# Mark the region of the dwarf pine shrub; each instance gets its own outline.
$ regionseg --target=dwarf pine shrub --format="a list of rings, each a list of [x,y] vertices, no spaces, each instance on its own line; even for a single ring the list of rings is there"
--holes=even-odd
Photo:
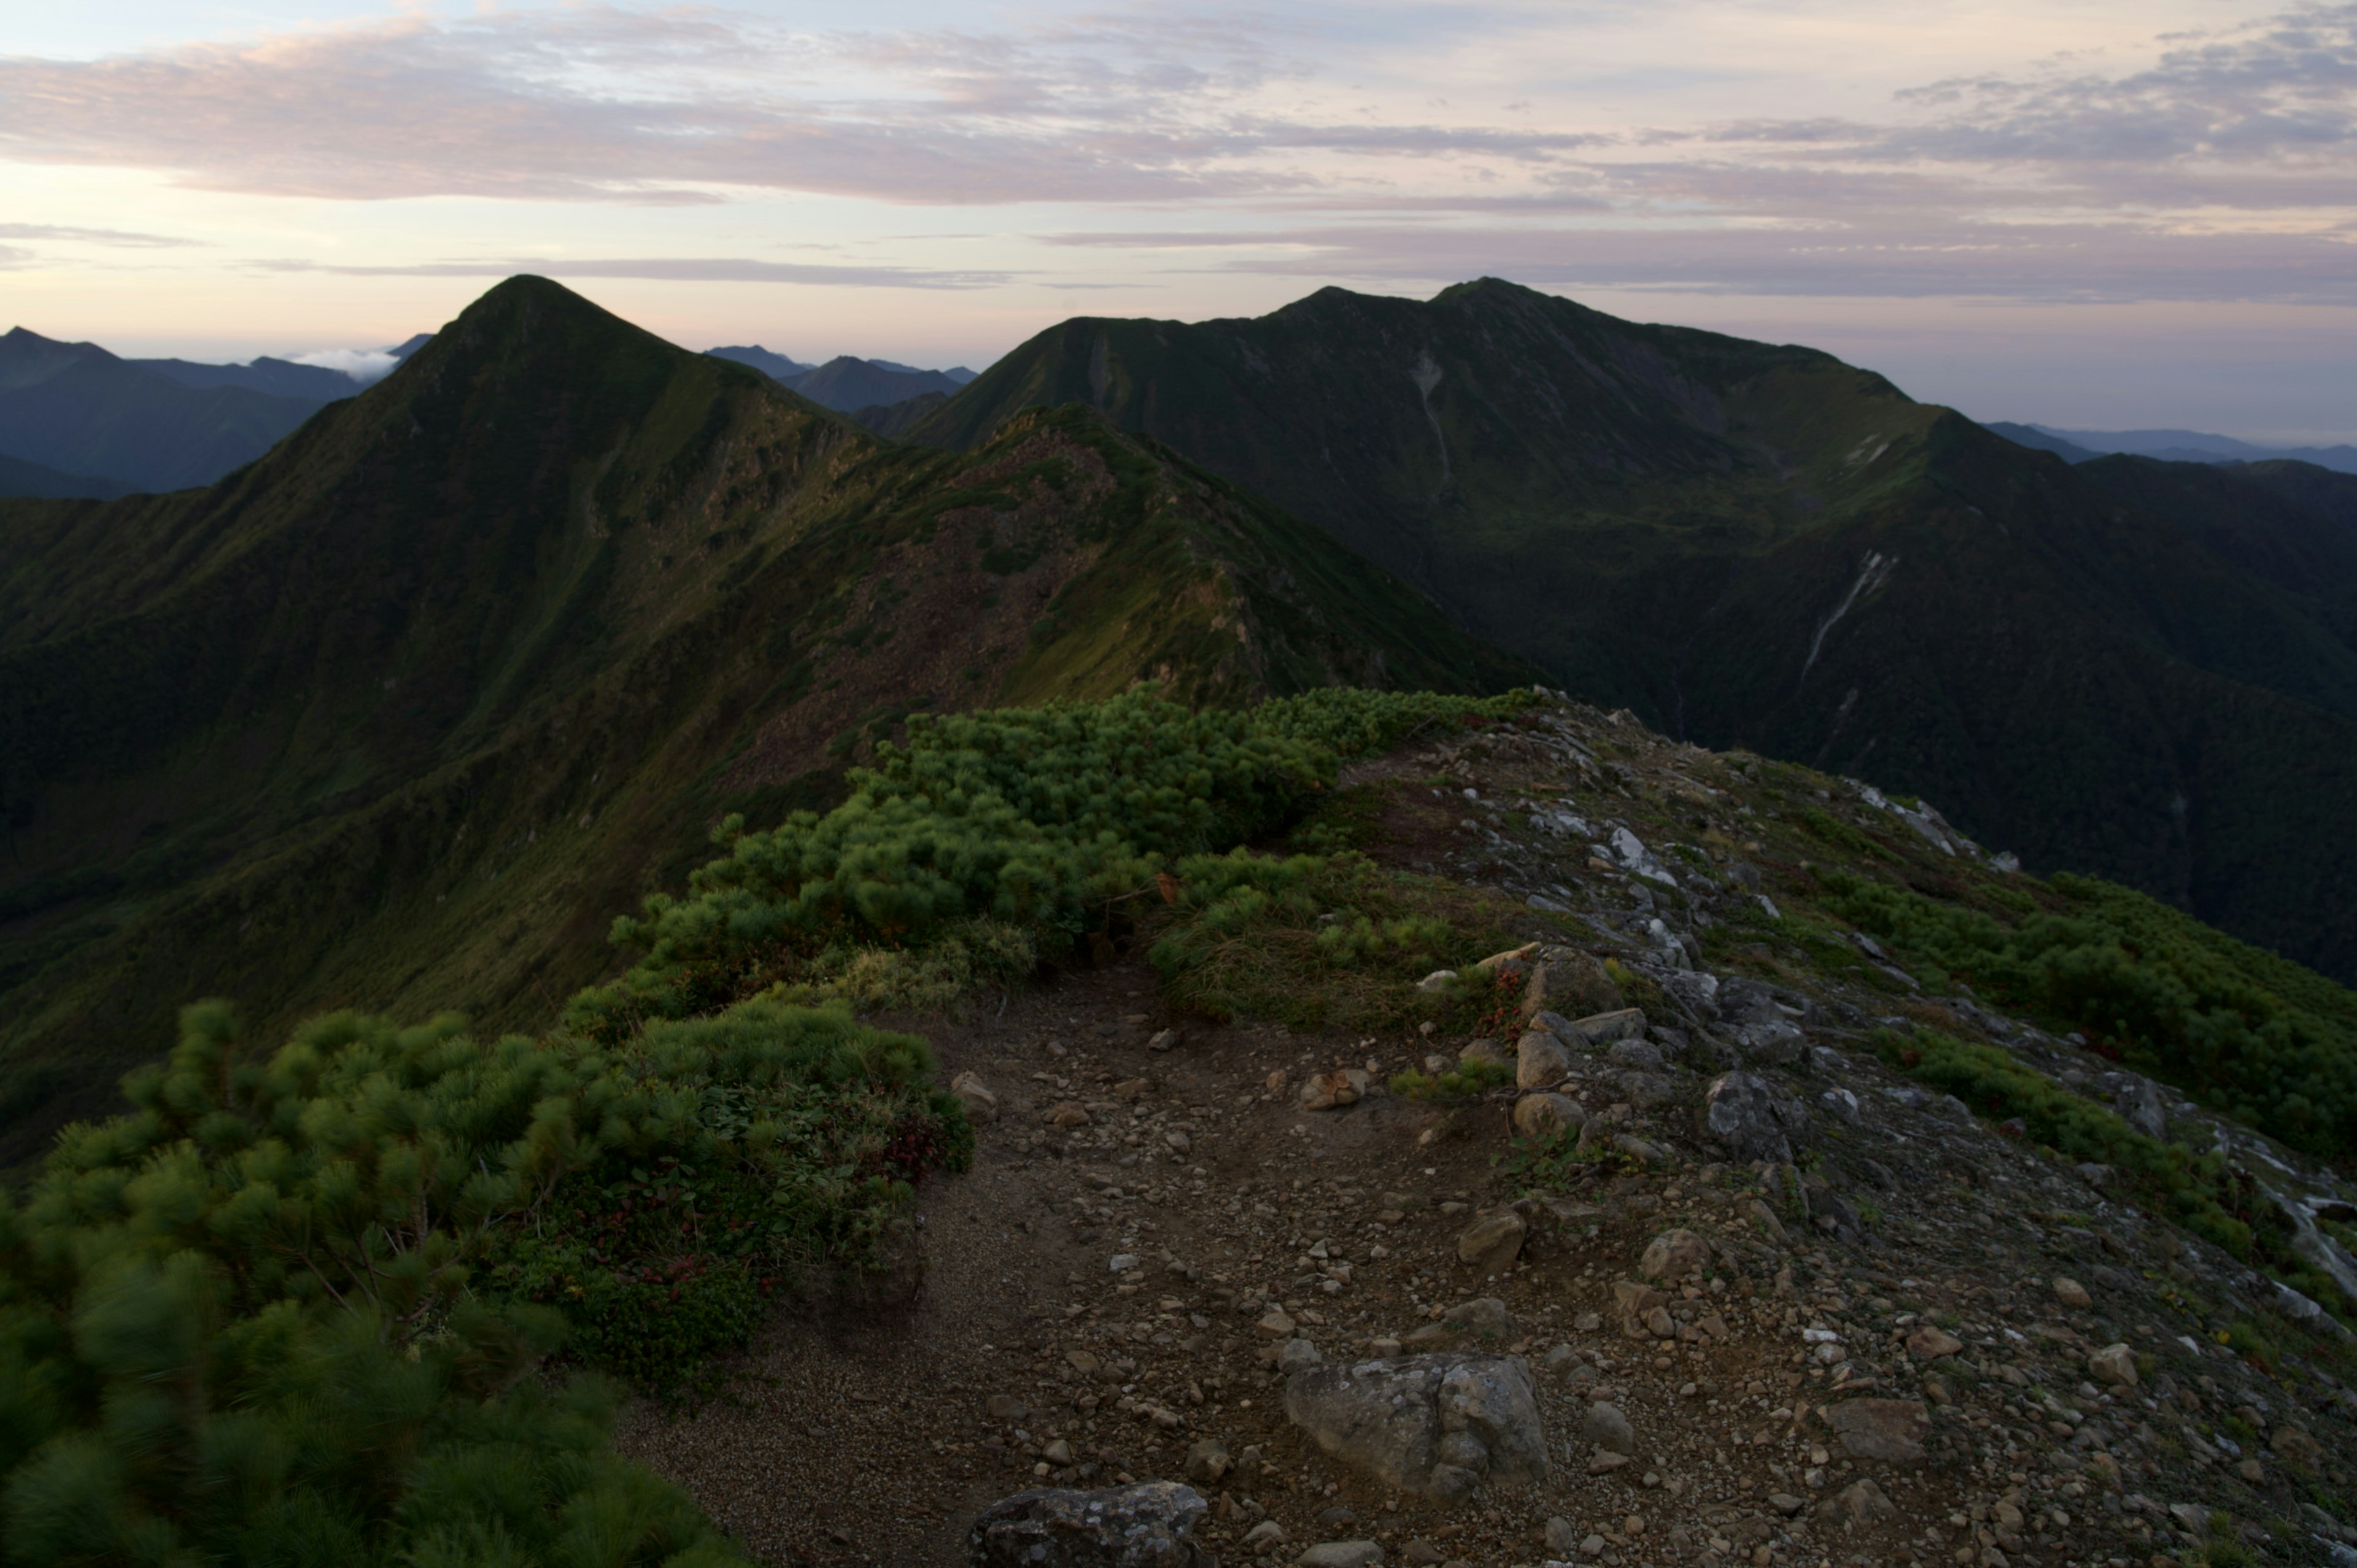
[[[2089,878],[2058,875],[2050,886],[2068,901],[2062,911],[2029,913],[2010,924],[1976,910],[1837,870],[1826,870],[1827,908],[1893,946],[1912,961],[2003,1003],[2083,1032],[2095,1050],[2140,1069],[2305,1151],[2341,1159],[2357,1151],[2357,994],[2294,963],[2236,940],[2139,893]]]
[[[1422,726],[1485,725],[1528,703],[1527,693],[1481,699],[1326,689],[1244,709],[1190,712],[1147,689],[1101,701],[945,716],[909,715],[906,744],[880,746],[877,765],[849,774],[850,798],[824,816],[800,811],[772,830],[749,832],[732,817],[714,835],[726,853],[692,875],[685,897],[651,897],[638,917],[617,919],[612,940],[644,955],[615,983],[582,993],[568,1010],[567,1026],[596,1038],[619,1038],[645,1019],[692,1017],[751,995],[844,995],[850,954],[862,950],[925,950],[985,925],[1027,933],[1035,957],[1053,960],[1071,950],[1118,900],[1141,896],[1175,860],[1234,846],[1283,827],[1332,786],[1340,758],[1389,745]],[[990,979],[1007,979],[1003,936],[980,950]]]
[[[703,1563],[736,1559],[681,1493],[606,1454],[608,1397],[594,1376],[552,1383],[534,1369],[568,1339],[582,1360],[662,1384],[750,1327],[753,1305],[807,1269],[872,1258],[923,1170],[968,1159],[972,1136],[953,1099],[932,1088],[925,1043],[856,1026],[846,1013],[754,1003],[717,1017],[655,1025],[627,1043],[468,1039],[451,1019],[407,1028],[346,1013],[311,1021],[274,1053],[249,1049],[221,1004],[190,1007],[172,1058],[125,1079],[130,1114],[68,1129],[23,1201],[0,1210],[0,1557],[27,1564],[122,1561]]]

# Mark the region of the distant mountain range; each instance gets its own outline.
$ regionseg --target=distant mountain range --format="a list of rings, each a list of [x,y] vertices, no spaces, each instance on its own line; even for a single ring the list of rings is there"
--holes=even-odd
[[[1485,279],[1420,302],[1325,289],[1264,317],[1197,323],[1081,317],[1043,331],[908,428],[911,440],[963,450],[1023,408],[1082,403],[1322,526],[1362,555],[1425,590],[1465,628],[1546,670],[1553,682],[1705,746],[1749,747],[1932,799],[1977,837],[2041,867],[2090,871],[2167,897],[2216,924],[2340,976],[2357,976],[2357,553],[2350,550],[2357,478],[2292,461],[2220,468],[2110,456],[2073,467],[1903,394],[1881,377],[1812,350],[1619,320],[1554,295]]]
[[[977,373],[962,366],[946,371],[920,370],[889,361],[842,356],[813,367],[757,346],[716,347],[708,354],[753,367],[773,380],[829,409],[848,413],[869,408],[880,410],[933,392],[950,396],[975,379]]]
[[[2325,447],[2285,447],[2265,446],[2222,435],[2174,429],[2111,432],[2067,430],[2040,425],[1996,422],[1985,426],[2020,445],[2054,453],[2075,464],[2107,455],[2126,454],[2179,462],[2218,464],[2289,460],[2309,463],[2341,472],[2357,474],[2357,446],[2340,445]]]

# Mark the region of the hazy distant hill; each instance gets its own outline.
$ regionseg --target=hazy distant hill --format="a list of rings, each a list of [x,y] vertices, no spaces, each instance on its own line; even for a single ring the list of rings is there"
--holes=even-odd
[[[2036,426],[2005,422],[1986,423],[1984,427],[2020,446],[2035,450],[2050,452],[2074,465],[2090,461],[2104,454],[2080,446]]]
[[[1026,406],[1082,402],[1306,517],[1432,595],[1470,630],[1538,663],[1575,693],[1710,746],[1742,745],[1926,796],[1976,835],[2043,866],[2093,871],[2177,899],[2215,923],[2344,977],[2357,966],[2357,663],[2319,606],[2237,559],[2211,530],[2156,519],[2054,456],[2029,450],[1824,353],[1621,321],[1554,296],[1486,279],[1421,302],[1326,289],[1264,317],[1203,323],[1078,317],[1028,341],[914,428],[914,438],[957,448]]]
[[[2053,451],[2076,463],[2104,455],[2123,454],[2181,462],[2216,463],[2251,463],[2281,460],[2304,462],[2345,473],[2357,473],[2357,446],[2339,445],[2324,447],[2288,447],[2263,446],[2217,435],[2173,429],[2113,432],[2073,430],[1999,423],[1988,426],[2020,443]]]
[[[320,403],[357,394],[362,384],[343,371],[264,356],[244,364],[210,364],[173,359],[128,360],[123,362],[164,377],[178,385],[200,390],[214,387],[241,387],[275,396],[301,399]]]
[[[1118,693],[1148,677],[1196,704],[1329,683],[1499,688],[1528,670],[1469,639],[1423,598],[1308,525],[1080,409],[1026,414],[965,455],[889,445],[744,367],[673,348],[543,279],[499,285],[380,384],[328,407],[266,456],[210,489],[116,500],[0,503],[0,1165],[59,1118],[104,1101],[117,1073],[169,1040],[172,1009],[199,995],[234,995],[265,1034],[321,1007],[468,1011],[484,1030],[536,1026],[609,961],[600,936],[613,918],[708,854],[705,832],[727,810],[768,821],[834,794],[843,770],[911,711]]]
[[[785,384],[790,384],[792,379],[816,367],[770,351],[758,345],[713,348],[706,351],[712,356],[748,365]]]
[[[256,458],[326,403],[324,396],[275,394],[231,381],[196,385],[181,377],[227,368],[190,366],[176,360],[135,364],[88,343],[60,344],[18,327],[0,338],[0,454],[65,473],[95,477],[143,490],[167,490],[205,484]],[[290,380],[310,385],[311,368],[268,361],[299,376]],[[347,377],[318,371],[342,383],[347,396],[359,388]]]
[[[929,393],[952,394],[975,377],[974,372],[962,367],[948,371],[924,371],[891,362],[841,356],[817,366],[805,365],[757,346],[713,349],[708,354],[748,365],[825,407],[843,413],[895,405]]]

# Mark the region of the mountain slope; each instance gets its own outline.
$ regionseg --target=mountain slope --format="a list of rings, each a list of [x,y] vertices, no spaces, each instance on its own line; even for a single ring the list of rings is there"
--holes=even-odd
[[[1324,290],[1263,318],[1198,323],[1079,318],[1039,334],[914,428],[913,438],[954,448],[1025,406],[1082,401],[1312,521],[1434,596],[1470,630],[1534,661],[1580,694],[1707,745],[1746,745],[1932,797],[1979,836],[2048,866],[2093,871],[2179,901],[2215,923],[2343,976],[2357,973],[2357,918],[2341,915],[2357,881],[2357,836],[2339,804],[2357,781],[2357,665],[2295,597],[2173,525],[2132,510],[2083,475],[1820,352],[1617,319],[1493,279],[1417,302]]]
[[[2347,650],[2357,650],[2357,478],[2301,462],[2280,461],[2259,465],[2173,462],[2127,456],[2109,456],[2090,461],[2077,471],[2119,501],[2179,530],[2185,537],[2238,570],[2272,585]],[[2260,682],[2286,690],[2295,675]],[[2319,652],[2319,662],[2338,650]]]
[[[0,498],[78,498],[112,499],[131,492],[132,487],[116,481],[83,475],[70,474],[17,458],[0,456]]]
[[[270,455],[210,489],[112,502],[13,502],[0,509],[0,1155],[21,1155],[44,1126],[104,1101],[112,1077],[166,1038],[172,1008],[196,995],[233,994],[267,1027],[321,1007],[467,1008],[491,1028],[538,1021],[600,968],[606,922],[691,863],[705,827],[730,809],[770,816],[831,798],[841,771],[914,709],[1111,693],[1149,677],[1189,702],[1228,702],[1332,682],[1458,687],[1507,684],[1523,669],[1471,641],[1419,597],[1302,523],[1080,410],[1028,416],[965,456],[888,446],[744,368],[677,349],[540,279],[497,287],[372,390],[328,407]]]
[[[59,470],[113,480],[140,490],[169,490],[210,482],[263,454],[324,404],[324,397],[276,395],[238,384],[185,385],[88,344],[61,344],[18,328],[0,338],[0,454]]]

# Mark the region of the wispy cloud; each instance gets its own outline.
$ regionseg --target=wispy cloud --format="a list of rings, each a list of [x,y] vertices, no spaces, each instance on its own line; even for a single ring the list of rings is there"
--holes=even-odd
[[[402,263],[330,263],[301,259],[274,259],[253,263],[267,271],[356,276],[503,277],[527,274],[560,278],[635,279],[673,282],[744,282],[933,289],[971,289],[1007,283],[1013,274],[1002,272],[931,270],[902,267],[775,263],[737,258],[570,259],[544,257],[512,257]]]
[[[1985,293],[2029,298],[2349,299],[2357,252],[2357,5],[2338,3],[2169,39],[2127,38],[2134,59],[2108,71],[2051,61],[1904,87],[1871,112],[1585,119],[1577,93],[1480,111],[1351,86],[1297,17],[1110,13],[1013,29],[805,32],[726,12],[580,5],[441,19],[426,15],[79,60],[0,59],[0,159],[148,168],[198,188],[351,200],[457,195],[510,200],[713,205],[753,192],[803,192],[904,205],[1049,204],[1098,215],[1060,244],[1183,252],[1173,266],[1423,283],[1493,270],[1540,282],[1809,293]],[[1017,273],[684,259],[259,264],[361,274],[475,275],[533,268],[569,276],[843,284],[937,289],[988,287]],[[1468,30],[1548,25],[1513,7],[1474,21],[1408,8],[1382,21],[1398,74]],[[1128,233],[1141,206],[1162,212]]]
[[[0,238],[25,240],[66,242],[139,248],[169,248],[195,245],[200,242],[184,238],[105,229],[0,221]]]

